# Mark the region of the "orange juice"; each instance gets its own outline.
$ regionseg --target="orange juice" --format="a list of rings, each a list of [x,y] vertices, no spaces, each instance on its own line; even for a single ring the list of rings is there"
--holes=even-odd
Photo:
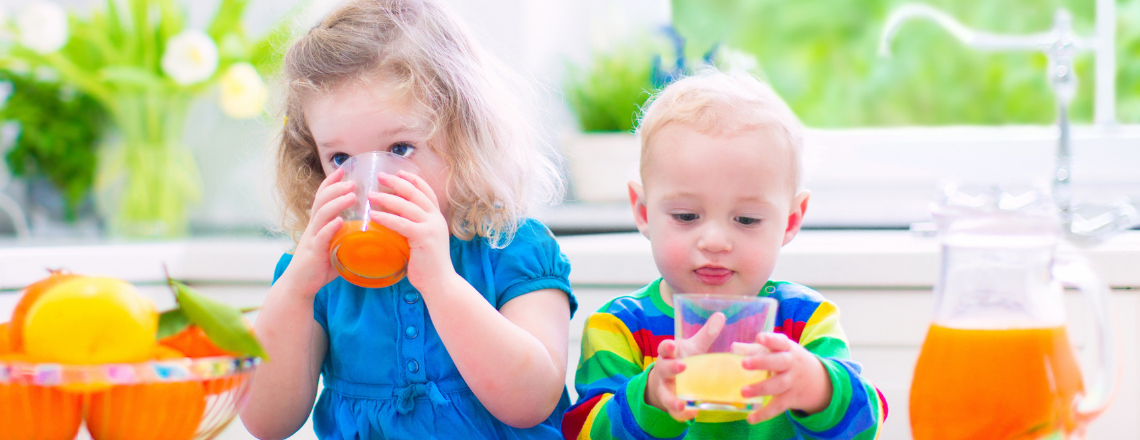
[[[740,394],[743,387],[762,381],[768,377],[768,371],[746,370],[742,364],[744,356],[731,353],[709,353],[684,358],[685,370],[675,378],[677,395],[680,399],[691,402],[691,406],[702,408],[703,404],[710,404],[721,410],[733,408],[741,410],[750,410],[753,404],[762,402],[765,398],[759,397],[747,399]]]
[[[334,236],[330,246],[330,258],[333,265],[344,279],[359,286],[375,288],[391,286],[404,277],[410,252],[407,239],[396,232],[370,221],[366,226],[362,220],[350,220],[345,222]]]
[[[1001,330],[949,328],[935,324],[930,327],[917,364],[910,396],[910,422],[915,440],[952,439],[1038,439],[1057,432],[1070,432],[1075,429],[1074,400],[1083,390],[1082,380],[1064,326]]]

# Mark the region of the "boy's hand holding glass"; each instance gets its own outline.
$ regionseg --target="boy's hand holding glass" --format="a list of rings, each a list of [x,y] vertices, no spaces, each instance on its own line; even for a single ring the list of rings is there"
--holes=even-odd
[[[763,349],[745,357],[743,364],[745,369],[766,371],[769,377],[762,381],[746,386],[742,394],[747,398],[770,396],[770,400],[763,406],[749,413],[747,422],[755,424],[772,418],[789,410],[796,410],[811,414],[823,411],[830,403],[833,391],[829,375],[819,359],[814,355],[782,333],[761,333],[756,336],[756,343]]]
[[[676,390],[676,377],[685,371],[687,367],[684,362],[678,359],[680,352],[707,351],[724,327],[726,319],[723,313],[714,313],[698,331],[689,338],[679,341],[665,340],[660,343],[658,349],[658,356],[648,376],[645,397],[646,403],[669,413],[675,420],[682,421],[693,419],[698,415],[699,409],[687,406],[687,402],[677,397]],[[683,344],[684,348],[678,347]]]

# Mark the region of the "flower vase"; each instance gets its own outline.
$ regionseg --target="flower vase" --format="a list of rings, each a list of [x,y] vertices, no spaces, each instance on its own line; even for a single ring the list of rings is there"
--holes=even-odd
[[[202,186],[198,167],[192,153],[182,142],[183,129],[190,97],[185,94],[141,93],[120,98],[112,114],[120,138],[101,151],[96,187],[100,195],[100,203],[108,221],[108,233],[113,236],[132,238],[173,238],[188,234],[187,212],[190,205],[200,199]]]

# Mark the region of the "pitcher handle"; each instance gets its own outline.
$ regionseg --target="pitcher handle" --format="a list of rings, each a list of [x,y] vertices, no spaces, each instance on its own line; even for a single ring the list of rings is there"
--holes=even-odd
[[[1120,369],[1118,362],[1113,327],[1108,305],[1110,289],[1092,269],[1087,259],[1075,256],[1058,256],[1053,268],[1053,277],[1065,286],[1074,287],[1082,292],[1096,319],[1096,330],[1097,338],[1095,346],[1099,363],[1096,373],[1091,375],[1092,382],[1078,399],[1075,408],[1079,419],[1089,420],[1107,408],[1116,391]]]

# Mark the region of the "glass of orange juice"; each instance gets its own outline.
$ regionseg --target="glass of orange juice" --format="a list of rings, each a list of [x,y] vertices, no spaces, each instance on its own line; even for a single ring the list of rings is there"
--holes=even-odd
[[[762,332],[772,332],[775,326],[778,303],[774,298],[703,294],[676,294],[674,299],[675,335],[680,358],[686,365],[685,371],[676,377],[676,394],[688,407],[704,410],[746,412],[759,408],[766,402],[767,396],[745,398],[741,392],[744,387],[768,378],[768,372],[744,369],[743,364],[744,357],[766,349],[756,343],[756,336]],[[723,327],[709,322],[717,314],[724,316]]]
[[[370,220],[369,212],[381,209],[372,205],[368,198],[370,192],[392,193],[391,189],[380,184],[377,177],[380,173],[395,174],[402,170],[418,175],[420,171],[414,164],[404,157],[388,152],[376,151],[353,156],[340,165],[345,171],[342,181],[353,181],[355,185],[356,204],[340,213],[345,221],[333,238],[329,249],[331,264],[345,280],[362,287],[377,288],[390,286],[400,281],[406,273],[410,250],[406,238],[397,233]]]

